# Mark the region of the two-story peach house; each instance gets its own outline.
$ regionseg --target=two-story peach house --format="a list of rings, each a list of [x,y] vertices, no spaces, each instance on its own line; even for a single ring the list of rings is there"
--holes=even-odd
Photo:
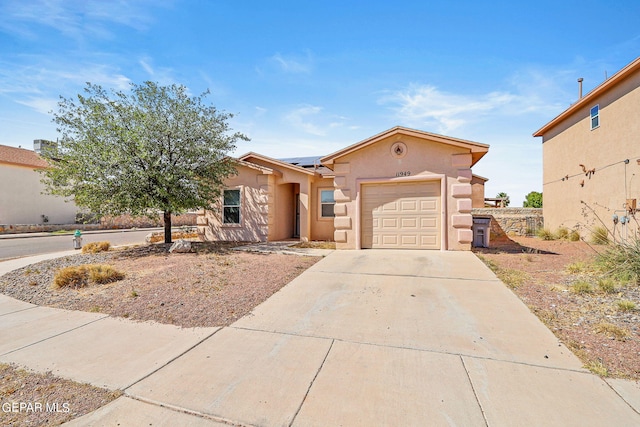
[[[582,228],[586,237],[597,226],[602,226],[601,221],[620,238],[636,229],[636,201],[640,195],[640,59],[639,57],[576,102],[536,132],[534,136],[543,138],[543,208],[545,227],[554,230],[561,226]]]
[[[255,153],[249,153],[237,158],[237,175],[229,178],[219,204],[198,214],[199,234],[206,240],[270,241],[297,238],[301,240],[335,240],[337,249],[392,248],[448,250],[468,250],[472,241],[472,168],[488,151],[489,145],[401,127],[396,127],[323,157],[277,160]]]

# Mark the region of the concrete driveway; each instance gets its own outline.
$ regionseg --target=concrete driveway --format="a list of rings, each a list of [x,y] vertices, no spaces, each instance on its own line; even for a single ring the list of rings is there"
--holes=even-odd
[[[204,331],[183,330],[182,342],[150,369],[120,356],[113,373],[63,372],[76,380],[98,378],[101,384],[126,384],[125,396],[69,425],[161,425],[358,426],[385,425],[531,426],[611,426],[640,425],[640,390],[636,383],[603,380],[581,368],[581,364],[471,252],[387,251],[337,251],[326,257],[231,327]],[[134,339],[167,344],[151,337],[167,335],[167,326],[150,327],[126,322],[103,319],[83,319],[87,326],[76,327],[70,333],[93,327],[83,337],[98,336],[101,322],[122,345],[132,342],[125,337],[135,333]],[[64,360],[64,348],[74,351],[72,341],[59,332],[48,341],[39,336],[32,355],[27,345],[0,358],[45,370],[48,347],[56,349],[56,360]],[[126,351],[116,345],[110,350],[100,345],[101,353]],[[119,374],[129,372],[126,380]],[[81,345],[91,347],[88,340]]]

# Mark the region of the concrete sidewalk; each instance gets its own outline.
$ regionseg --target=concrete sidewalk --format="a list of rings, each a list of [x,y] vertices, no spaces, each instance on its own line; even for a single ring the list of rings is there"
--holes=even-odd
[[[640,390],[636,383],[618,380],[605,381],[583,369],[579,360],[470,252],[382,251],[334,251],[231,327],[187,330],[162,325],[127,322],[98,315],[37,307],[5,297],[0,298],[0,359],[94,384],[124,389],[126,395],[68,425],[272,425],[324,426],[329,425],[460,425],[631,426],[640,424]]]

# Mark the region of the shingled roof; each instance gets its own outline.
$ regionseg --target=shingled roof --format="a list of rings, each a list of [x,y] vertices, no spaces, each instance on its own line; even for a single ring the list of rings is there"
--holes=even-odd
[[[9,164],[30,167],[36,169],[40,169],[48,167],[47,162],[38,155],[38,154],[31,150],[3,145],[0,145],[0,164]]]

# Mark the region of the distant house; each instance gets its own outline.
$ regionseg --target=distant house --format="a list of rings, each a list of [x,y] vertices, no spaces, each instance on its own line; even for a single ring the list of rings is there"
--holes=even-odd
[[[275,159],[255,153],[248,153],[238,158],[237,175],[227,180],[223,196],[217,205],[198,214],[199,234],[206,240],[270,241],[288,239],[335,241],[338,249],[392,248],[407,249],[468,250],[472,241],[472,166],[488,152],[488,145],[401,127],[396,127],[323,157]]]
[[[601,225],[597,217],[611,230],[616,229],[616,236],[622,237],[629,232],[629,220],[632,227],[636,227],[635,217],[640,187],[640,59],[639,57],[576,102],[536,132],[534,136],[543,138],[543,186],[544,202],[543,209],[545,226],[553,230],[559,227],[586,226],[587,233],[595,226]]]
[[[43,194],[45,187],[40,181],[41,175],[36,171],[48,167],[47,162],[34,151],[0,144],[0,224],[6,225],[13,224],[71,224],[75,223],[75,215],[78,210],[74,202],[66,202],[60,197]]]
[[[488,178],[473,174],[471,182],[472,188],[472,208],[485,208],[485,185],[488,180]]]

